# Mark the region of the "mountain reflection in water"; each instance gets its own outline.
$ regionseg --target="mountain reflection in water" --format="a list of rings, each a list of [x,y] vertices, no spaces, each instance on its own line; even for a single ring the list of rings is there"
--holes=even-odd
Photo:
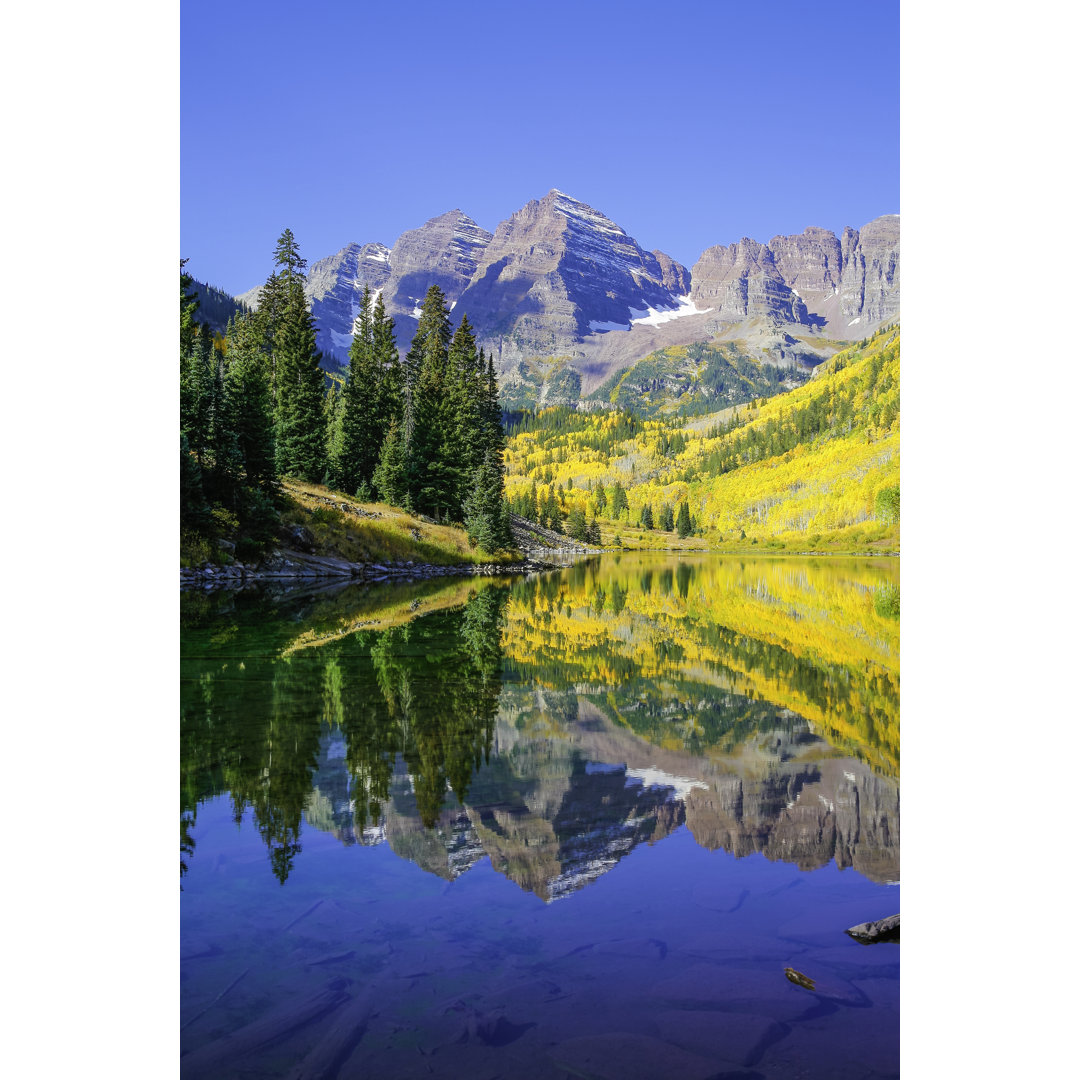
[[[495,870],[546,901],[562,898],[605,874],[640,843],[658,841],[685,823],[699,845],[740,856],[757,853],[810,870],[834,861],[880,883],[899,880],[898,694],[898,583],[895,564],[883,560],[672,559],[626,554],[515,582],[434,582],[374,589],[354,586],[307,595],[186,596],[182,605],[181,875],[199,855],[193,833],[200,804],[228,793],[237,823],[250,810],[277,879],[284,885],[301,852],[305,824],[350,844],[383,844],[433,874],[453,881],[486,856]]]

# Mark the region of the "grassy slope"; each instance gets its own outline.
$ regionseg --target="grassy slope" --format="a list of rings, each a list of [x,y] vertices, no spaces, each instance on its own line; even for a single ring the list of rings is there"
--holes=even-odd
[[[286,479],[283,484],[288,502],[281,519],[287,524],[301,524],[310,529],[316,538],[316,550],[321,554],[337,555],[350,561],[363,563],[410,560],[437,565],[508,563],[518,557],[507,553],[492,555],[471,546],[463,529],[430,523],[403,510],[381,503],[364,503],[323,486]],[[335,507],[344,504],[376,517],[360,517]],[[336,506],[329,506],[326,500],[331,500]]]
[[[643,421],[638,434],[605,453],[592,450],[577,436],[536,430],[515,436],[507,447],[508,495],[524,491],[550,468],[554,485],[572,483],[566,506],[585,501],[589,484],[620,482],[627,490],[630,507],[629,522],[637,522],[643,505],[651,502],[655,517],[661,506],[687,500],[705,535],[684,546],[736,549],[765,546],[773,550],[898,551],[900,525],[875,519],[875,496],[880,489],[899,484],[899,327],[880,331],[864,348],[851,347],[825,363],[811,382],[739,414],[750,421],[731,434],[709,438],[709,429],[732,410],[683,425],[662,420]],[[763,435],[778,424],[788,423],[795,410],[817,402],[829,416],[829,428],[789,450],[746,463],[722,475],[709,474],[704,459],[752,430]],[[675,534],[641,530],[600,517],[604,543],[611,543],[616,533],[628,547],[679,547]],[[681,431],[688,442],[679,455],[662,457],[657,452],[659,437]],[[843,416],[835,404],[845,397],[851,401],[850,414]],[[597,431],[612,418],[599,414],[589,422]]]

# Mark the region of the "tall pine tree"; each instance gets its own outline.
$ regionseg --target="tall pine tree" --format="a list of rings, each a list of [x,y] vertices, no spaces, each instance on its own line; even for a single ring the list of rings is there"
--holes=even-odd
[[[384,432],[380,432],[381,374],[375,352],[370,288],[365,285],[349,354],[350,359],[348,377],[343,394],[340,443],[332,463],[333,484],[353,495],[362,482],[370,484],[377,462]]]
[[[279,239],[275,255],[282,294],[274,328],[272,365],[275,394],[275,447],[278,472],[313,482],[321,482],[327,470],[326,419],[324,408],[324,376],[320,367],[322,357],[316,346],[314,322],[304,292],[304,262],[300,257],[290,230],[286,229]]]

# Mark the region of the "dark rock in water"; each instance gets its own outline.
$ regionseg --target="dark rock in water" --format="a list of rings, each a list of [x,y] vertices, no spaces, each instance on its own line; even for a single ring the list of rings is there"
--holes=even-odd
[[[816,984],[815,980],[804,974],[799,972],[792,968],[786,966],[785,974],[789,981],[805,989],[812,990],[816,990]]]
[[[847,929],[846,933],[861,944],[869,944],[887,942],[900,942],[900,915],[896,914],[880,920],[862,923]]]
[[[864,993],[851,983],[842,979],[813,977],[786,966],[783,972],[789,981],[800,988],[810,991],[826,1001],[849,1007],[869,1007],[871,1002]]]

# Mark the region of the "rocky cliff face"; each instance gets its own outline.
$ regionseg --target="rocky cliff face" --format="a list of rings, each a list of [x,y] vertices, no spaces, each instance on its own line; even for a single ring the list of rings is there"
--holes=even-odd
[[[449,305],[457,302],[474,276],[479,262],[493,236],[460,210],[454,209],[430,220],[419,228],[402,234],[389,254],[390,273],[383,299],[389,314],[398,319],[404,317],[415,318],[418,313],[416,309],[431,285],[438,285],[446,296]],[[408,343],[399,330],[398,339],[407,348]]]
[[[689,277],[686,269],[664,254],[645,251],[616,224],[595,209],[554,189],[540,200],[531,202],[498,227],[460,304],[502,361],[563,352],[593,332],[629,328],[632,319],[646,316],[650,308],[673,308]]]
[[[720,321],[739,322],[763,317],[775,323],[805,327],[842,339],[857,338],[899,314],[899,215],[891,215],[876,219],[859,230],[847,228],[839,239],[827,229],[809,228],[799,235],[774,237],[766,246],[746,238],[733,245],[707,248],[693,268],[690,297],[700,307],[712,308]]]
[[[868,328],[893,319],[899,314],[900,300],[899,264],[900,258],[900,215],[888,215],[876,219],[859,230],[845,229],[841,241],[844,255],[841,291],[842,315],[860,328],[855,337],[862,337]]]

